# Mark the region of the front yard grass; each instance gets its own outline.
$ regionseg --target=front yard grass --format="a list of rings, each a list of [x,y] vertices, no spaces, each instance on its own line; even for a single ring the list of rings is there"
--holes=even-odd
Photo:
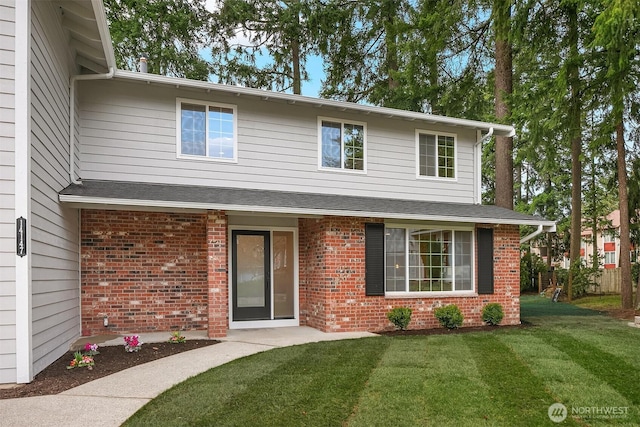
[[[138,411],[125,425],[270,426],[532,426],[556,425],[547,416],[551,403],[561,402],[568,408],[569,416],[561,425],[640,425],[640,329],[630,328],[625,323],[570,304],[554,303],[537,295],[522,298],[522,317],[534,325],[527,328],[449,335],[382,337],[310,344],[273,350],[237,360],[199,375],[167,391]],[[603,413],[616,407],[617,419]]]

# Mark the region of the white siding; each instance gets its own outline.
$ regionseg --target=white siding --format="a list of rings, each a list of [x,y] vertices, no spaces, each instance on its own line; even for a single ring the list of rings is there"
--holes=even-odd
[[[57,193],[69,183],[68,177],[69,79],[71,71],[70,59],[65,36],[60,25],[60,13],[52,3],[35,1],[33,5],[32,26],[32,146],[31,178],[32,192],[32,225],[31,229],[32,247],[32,319],[34,374],[40,371],[68,350],[71,342],[78,336],[80,330],[79,309],[78,215],[76,210],[64,208],[58,201]]]
[[[476,131],[432,126],[425,123],[356,114],[244,97],[124,81],[83,81],[79,84],[81,117],[81,155],[80,176],[84,179],[114,180],[263,189],[455,202],[473,203],[473,145]],[[176,97],[238,105],[238,163],[176,159]],[[318,170],[318,116],[364,122],[367,126],[367,174]],[[458,138],[457,179],[453,181],[416,179],[415,128],[456,133]]]
[[[15,187],[14,179],[15,173],[15,158],[14,154],[15,140],[15,126],[14,103],[15,85],[14,81],[15,49],[15,0],[0,0],[0,383],[16,382],[15,301],[15,201],[14,197]]]

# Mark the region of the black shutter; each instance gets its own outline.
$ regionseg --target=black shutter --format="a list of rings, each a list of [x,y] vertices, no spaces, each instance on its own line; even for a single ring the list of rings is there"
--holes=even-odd
[[[494,294],[494,278],[493,255],[493,229],[485,228],[478,228],[477,231],[478,244],[477,242],[478,254],[478,294]]]
[[[385,248],[384,241],[384,224],[374,223],[365,224],[365,292],[367,296],[377,296],[384,295],[384,252]]]

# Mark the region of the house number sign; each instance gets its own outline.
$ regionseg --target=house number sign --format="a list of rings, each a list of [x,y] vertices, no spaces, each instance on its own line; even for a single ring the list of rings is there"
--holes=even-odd
[[[23,257],[27,254],[27,226],[26,219],[20,216],[16,221],[16,237],[17,243],[16,252],[18,256]]]

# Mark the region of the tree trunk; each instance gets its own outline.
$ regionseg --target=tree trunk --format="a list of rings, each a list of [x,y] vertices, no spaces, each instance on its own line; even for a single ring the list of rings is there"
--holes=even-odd
[[[386,61],[388,77],[388,84],[389,92],[392,93],[399,87],[399,82],[394,78],[399,68],[398,63],[397,30],[395,21],[396,15],[398,12],[398,3],[393,1],[391,2],[387,2],[383,12],[384,14],[384,23],[386,52]]]
[[[597,236],[598,226],[598,212],[597,207],[596,184],[596,175],[595,171],[596,165],[595,156],[596,155],[592,154],[591,165],[591,184],[593,193],[592,204],[592,255],[591,259],[593,268],[597,268],[599,265],[599,261],[597,249],[597,244],[598,240]]]
[[[298,40],[294,40],[292,44],[292,55],[293,77],[293,94],[301,94],[301,81],[300,58],[300,46]]]
[[[622,309],[629,309],[633,308],[633,291],[631,273],[630,248],[630,223],[627,184],[626,153],[624,135],[624,123],[621,115],[623,110],[620,111],[616,127],[617,162],[619,186],[618,189],[620,217],[620,253],[621,285]]]
[[[571,227],[570,258],[571,268],[569,274],[569,288],[567,292],[568,297],[571,302],[574,269],[580,261],[582,218],[581,192],[582,180],[582,166],[580,158],[582,153],[580,88],[578,38],[577,5],[572,2],[566,9],[568,21],[568,29],[569,55],[567,68],[568,86],[570,95],[569,106],[569,133],[571,148],[572,181],[571,200]]]
[[[503,123],[508,122],[510,115],[510,109],[507,98],[512,94],[512,50],[510,38],[511,0],[494,0],[495,59],[495,86],[494,90],[495,102],[495,115],[499,122]],[[495,205],[509,209],[513,209],[513,137],[496,136],[495,145]]]

